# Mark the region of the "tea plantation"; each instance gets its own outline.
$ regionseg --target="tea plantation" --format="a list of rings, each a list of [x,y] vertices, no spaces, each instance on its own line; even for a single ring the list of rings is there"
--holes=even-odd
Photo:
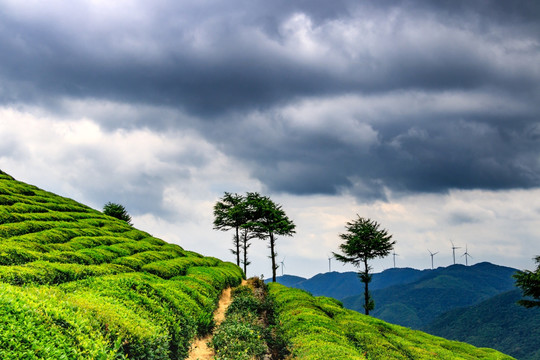
[[[212,326],[212,315],[222,289],[239,284],[243,274],[237,266],[211,257],[206,257],[153,237],[122,222],[78,203],[15,180],[7,174],[0,172],[0,359],[181,359],[186,357],[192,339],[210,330]]]
[[[290,342],[292,354],[296,358],[305,360],[326,359],[381,359],[496,359],[514,359],[492,349],[474,347],[468,344],[444,339],[418,331],[387,323],[381,320],[347,309],[337,300],[326,297],[314,297],[303,290],[289,288],[272,282],[269,286],[269,294],[274,300],[276,314],[284,338]]]
[[[184,359],[194,338],[209,333],[213,328],[213,313],[223,288],[240,285],[244,273],[236,265],[192,252],[154,237],[123,222],[81,204],[18,181],[0,171],[0,359]],[[269,302],[263,302],[267,321],[272,315],[271,330],[259,330],[256,315],[253,324],[246,322],[247,316],[241,308],[236,321],[233,317],[215,332],[226,340],[231,328],[242,330],[248,325],[254,328],[244,332],[258,338],[266,337],[268,342],[289,343],[290,358],[306,359],[512,359],[498,352],[440,338],[386,323],[344,308],[338,301],[323,297],[314,297],[302,290],[290,289],[278,284],[270,284],[268,290]],[[236,301],[241,304],[254,302],[249,298]],[[259,344],[256,340],[246,339],[247,344]],[[243,323],[244,327],[236,326],[235,321]],[[220,345],[217,336],[215,346]],[[258,351],[257,358],[264,356]]]

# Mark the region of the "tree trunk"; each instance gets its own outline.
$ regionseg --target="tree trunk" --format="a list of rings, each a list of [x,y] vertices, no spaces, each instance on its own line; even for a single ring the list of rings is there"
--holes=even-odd
[[[236,230],[236,248],[237,262],[237,266],[240,267],[240,243],[239,232],[239,228],[237,225]]]
[[[273,282],[276,282],[276,274],[275,255],[275,251],[274,247],[275,243],[273,234],[271,232],[270,234],[270,247],[271,251],[272,269],[272,278]]]
[[[369,315],[369,309],[370,307],[368,285],[369,281],[369,270],[367,262],[367,259],[365,259],[364,262],[365,267],[364,272],[364,283],[365,287],[364,291],[365,305],[364,303],[365,313],[367,315]]]
[[[244,259],[243,263],[244,267],[244,273],[247,279],[247,263],[248,265],[247,258],[247,232],[244,232],[243,239],[243,255]]]

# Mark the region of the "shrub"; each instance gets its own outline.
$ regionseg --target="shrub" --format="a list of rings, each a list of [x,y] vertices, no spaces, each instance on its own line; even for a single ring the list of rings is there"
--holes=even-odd
[[[210,267],[218,264],[219,260],[212,258],[184,257],[180,257],[169,260],[156,261],[145,265],[140,270],[145,271],[161,277],[165,279],[168,279],[176,276],[185,275],[189,267],[200,266]]]
[[[30,233],[36,233],[45,230],[50,229],[56,226],[54,222],[40,221],[24,221],[20,222],[13,222],[0,224],[0,237],[7,238],[15,236],[22,235]]]
[[[87,314],[79,311],[64,299],[62,292],[54,289],[32,287],[20,288],[0,283],[0,358],[7,359],[123,359],[122,353],[99,331],[99,325],[94,318],[86,316]]]
[[[29,250],[19,246],[11,244],[7,246],[0,246],[0,265],[19,265],[34,261],[39,259],[41,254],[35,251]]]
[[[131,218],[124,206],[120,204],[108,202],[104,205],[103,209],[103,213],[106,215],[116,218],[125,222],[130,225],[132,225]]]
[[[125,265],[130,267],[136,270],[141,270],[141,268],[149,263],[165,260],[173,259],[178,257],[178,253],[170,251],[157,251],[146,251],[137,253],[130,256],[123,257],[115,259],[113,262],[119,264]]]
[[[215,288],[220,290],[229,287],[239,286],[243,275],[242,269],[231,263],[220,262],[218,266],[210,267],[198,266],[190,267],[187,271],[185,275],[199,279],[206,282]]]
[[[59,284],[70,281],[80,280],[89,277],[123,273],[132,271],[131,269],[120,265],[111,264],[93,265],[87,265],[60,263],[51,263],[43,261],[36,261],[25,265],[5,267],[0,267],[0,281],[14,285],[35,284]]]

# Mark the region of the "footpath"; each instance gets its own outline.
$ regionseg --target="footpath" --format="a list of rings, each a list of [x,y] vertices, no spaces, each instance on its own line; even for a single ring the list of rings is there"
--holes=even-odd
[[[210,360],[214,359],[214,350],[207,345],[212,339],[212,334],[210,334],[205,337],[196,339],[191,346],[189,355],[187,360]],[[226,288],[222,293],[219,302],[218,307],[214,313],[214,320],[216,327],[223,322],[225,318],[225,314],[228,308],[232,301],[231,294],[231,288]],[[242,285],[248,284],[244,279]]]

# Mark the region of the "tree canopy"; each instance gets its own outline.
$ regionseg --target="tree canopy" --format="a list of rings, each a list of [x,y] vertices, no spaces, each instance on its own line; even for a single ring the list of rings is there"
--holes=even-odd
[[[239,236],[240,228],[248,221],[246,217],[247,215],[245,207],[245,199],[242,195],[225,192],[223,197],[217,201],[214,207],[214,220],[213,224],[215,230],[227,231],[233,229],[235,230],[235,234],[233,238],[233,243],[234,247],[231,251],[236,257],[237,266],[240,266],[240,238]]]
[[[368,285],[372,277],[370,273],[371,268],[368,264],[368,260],[374,259],[374,258],[387,256],[393,248],[395,241],[391,241],[392,235],[388,234],[387,230],[379,229],[379,224],[372,220],[357,215],[357,219],[347,222],[346,228],[347,232],[339,235],[344,241],[339,247],[343,254],[334,253],[334,257],[339,261],[346,263],[350,263],[358,267],[364,264],[364,271],[359,273],[360,280],[365,284],[364,297],[364,304],[365,314],[368,315],[370,310],[374,309],[374,302],[369,293],[368,289]]]
[[[256,192],[249,192],[244,196],[225,192],[224,196],[214,205],[214,229],[225,231],[235,229],[235,235],[233,239],[235,248],[231,251],[236,255],[238,267],[242,263],[246,272],[246,268],[249,263],[247,256],[247,251],[250,245],[249,240],[256,237],[263,240],[268,240],[271,252],[269,257],[272,261],[272,269],[273,281],[276,282],[276,270],[278,266],[275,259],[277,255],[275,248],[276,236],[290,236],[294,233],[295,225],[287,216],[281,206],[275,203],[267,196],[263,196]],[[239,257],[242,250],[244,255],[242,261]]]
[[[533,272],[527,270],[518,272],[514,276],[516,279],[516,285],[522,289],[523,296],[526,298],[519,301],[518,303],[523,306],[529,308],[536,307],[540,307],[540,256],[536,256],[535,260],[538,265],[536,270]]]
[[[251,214],[249,223],[247,225],[256,236],[261,239],[267,239],[269,242],[270,254],[270,258],[272,262],[272,281],[276,282],[276,271],[278,267],[276,260],[277,253],[275,247],[277,236],[292,236],[295,232],[295,224],[287,216],[281,205],[275,203],[268,197],[253,192],[247,194],[246,200]]]
[[[124,221],[130,225],[132,225],[132,221],[131,223],[132,218],[131,217],[123,205],[115,203],[109,202],[104,205],[103,209],[103,213],[109,216],[111,216]]]

